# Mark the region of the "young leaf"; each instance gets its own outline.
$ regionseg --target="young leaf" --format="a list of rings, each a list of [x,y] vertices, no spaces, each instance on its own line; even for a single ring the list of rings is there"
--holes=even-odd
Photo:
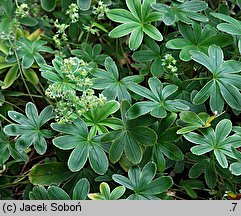
[[[129,43],[129,47],[131,50],[135,50],[139,48],[143,40],[144,33],[153,39],[159,41],[163,40],[162,34],[158,31],[159,30],[150,23],[156,21],[161,17],[159,16],[152,16],[155,14],[151,10],[151,4],[156,2],[155,0],[142,2],[142,4],[140,0],[129,1],[131,0],[126,0],[126,4],[129,10],[121,9],[113,9],[108,12],[107,15],[108,18],[116,22],[123,23],[122,25],[118,26],[112,30],[109,34],[110,37],[117,38],[122,37],[131,33]]]

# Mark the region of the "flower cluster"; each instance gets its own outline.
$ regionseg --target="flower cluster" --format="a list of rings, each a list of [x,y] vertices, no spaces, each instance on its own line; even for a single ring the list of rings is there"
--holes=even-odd
[[[62,60],[59,65],[58,73],[63,80],[57,82],[51,83],[48,87],[45,92],[46,96],[51,99],[56,101],[55,113],[56,115],[56,120],[58,123],[71,122],[84,113],[95,107],[98,107],[104,105],[107,99],[101,94],[98,96],[96,96],[94,90],[91,88],[92,84],[91,80],[89,77],[92,67],[88,64],[82,60],[75,58],[70,57],[70,58]],[[50,68],[52,67],[46,66]]]
[[[107,5],[105,5],[102,1],[98,1],[98,5],[97,6],[93,6],[93,8],[92,13],[96,15],[97,15],[97,19],[99,20],[104,18],[106,13],[107,13],[109,9],[108,9]]]
[[[162,65],[164,68],[164,76],[166,80],[168,80],[172,79],[173,76],[177,76],[177,72],[176,61],[174,57],[170,54],[166,54],[162,60]]]
[[[83,23],[83,29],[87,31],[88,32],[89,32],[94,35],[97,34],[98,34],[99,30],[93,27],[95,26],[91,25],[84,25]]]
[[[106,98],[101,94],[100,93],[98,97],[94,95],[94,90],[92,89],[88,89],[85,91],[83,91],[81,96],[76,95],[76,91],[72,91],[66,92],[65,96],[58,102],[56,104],[56,110],[55,108],[56,116],[56,121],[59,123],[71,122],[75,120],[77,117],[81,117],[83,113],[85,113],[91,109],[95,107],[98,107],[104,105],[106,101]]]
[[[22,3],[19,7],[18,5],[17,8],[15,12],[17,17],[23,18],[24,17],[25,17],[29,15],[29,8],[27,4],[26,3]]]
[[[171,54],[166,54],[162,60],[163,64],[162,62],[162,66],[164,66],[173,73],[177,72],[177,67],[174,65],[176,65],[176,61]]]
[[[67,15],[68,13],[72,23],[76,23],[79,19],[79,12],[78,14],[79,9],[77,5],[73,3],[69,5],[69,8],[66,12]]]
[[[54,23],[55,28],[56,26],[57,31],[55,35],[54,34],[53,39],[58,49],[59,48],[60,50],[62,42],[62,41],[66,41],[68,40],[65,31],[69,26],[70,25],[64,24],[59,24],[58,18]]]

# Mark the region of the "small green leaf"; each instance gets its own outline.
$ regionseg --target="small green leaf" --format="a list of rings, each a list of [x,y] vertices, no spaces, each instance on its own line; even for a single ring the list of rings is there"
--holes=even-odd
[[[90,189],[90,185],[87,179],[85,178],[81,179],[80,179],[76,184],[73,190],[73,200],[85,200],[88,194]]]
[[[49,12],[53,11],[56,6],[56,0],[40,0],[42,8],[47,11]]]
[[[123,176],[118,174],[114,174],[112,177],[114,181],[122,185],[131,190],[133,189],[133,186],[130,180],[127,178]]]
[[[145,24],[143,30],[149,37],[153,39],[158,41],[162,41],[163,40],[163,36],[162,35],[157,29],[157,28],[152,25],[148,24]]]
[[[233,175],[240,176],[241,174],[241,163],[240,162],[236,162],[231,164],[229,170],[230,168],[230,170]]]
[[[35,71],[30,68],[26,69],[23,69],[23,73],[25,77],[26,77],[28,81],[35,85],[37,85],[39,83],[39,79]]]
[[[91,0],[77,0],[77,4],[81,10],[85,10],[83,11],[89,10],[89,9],[91,5]]]
[[[110,197],[111,200],[116,200],[123,196],[124,192],[125,194],[126,188],[123,186],[119,186],[117,187],[111,192]]]
[[[130,36],[129,46],[131,50],[135,50],[138,49],[142,42],[143,38],[143,29],[141,27],[137,27],[137,28],[134,29],[136,30],[133,30]]]
[[[50,186],[48,189],[48,198],[51,200],[70,200],[70,198],[68,194],[62,189],[58,187],[54,186]]]
[[[35,185],[40,185],[47,186],[53,184],[59,184],[66,180],[72,176],[72,174],[66,167],[63,163],[57,162],[50,162],[48,163],[42,164],[38,164],[34,166],[33,167],[30,171],[29,176],[30,182]]]
[[[4,79],[4,84],[6,84],[1,87],[2,89],[6,89],[11,86],[16,79],[17,79],[18,73],[18,65],[16,64],[14,64],[9,70],[7,74]]]

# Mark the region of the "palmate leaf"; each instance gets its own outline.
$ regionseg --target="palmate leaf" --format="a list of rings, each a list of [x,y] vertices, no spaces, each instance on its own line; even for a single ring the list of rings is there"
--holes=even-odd
[[[185,139],[197,145],[191,148],[191,152],[196,155],[201,155],[205,154],[209,152],[213,152],[216,159],[220,165],[221,167],[226,168],[228,167],[228,163],[227,156],[234,158],[236,158],[231,150],[231,146],[235,148],[237,148],[241,146],[240,139],[241,137],[237,135],[229,135],[232,129],[232,124],[230,120],[224,119],[218,123],[216,127],[215,132],[212,128],[208,128],[204,130],[201,130],[202,135],[193,132],[187,133],[189,134],[184,134]]]
[[[73,150],[69,157],[68,161],[68,165],[69,169],[73,172],[77,172],[83,168],[88,158],[92,168],[95,172],[99,174],[103,174],[107,171],[108,165],[108,160],[106,155],[100,144],[100,141],[94,139],[89,137],[89,134],[87,126],[84,121],[78,118],[72,124],[64,123],[65,124],[52,123],[51,126],[56,131],[63,133],[62,135],[53,139],[53,144],[57,147],[61,149],[66,150],[73,149]]]
[[[20,59],[22,59],[22,64],[24,68],[28,68],[31,67],[35,60],[39,66],[42,64],[46,63],[45,62],[44,58],[38,53],[40,52],[51,53],[55,52],[49,47],[43,46],[48,42],[39,40],[31,41],[26,38],[21,37],[16,43],[18,47],[17,51]]]
[[[232,35],[241,35],[241,21],[235,19],[227,15],[219,13],[211,13],[211,15],[223,21],[228,22],[226,23],[221,23],[217,25],[217,28],[221,31],[225,32]]]
[[[137,75],[127,76],[121,79],[115,62],[109,57],[105,59],[105,66],[106,70],[96,68],[93,72],[92,71],[94,78],[91,79],[93,83],[93,88],[99,90],[103,90],[102,93],[106,98],[107,96],[107,100],[112,100],[117,98],[120,103],[122,100],[126,100],[130,102],[131,102],[131,98],[130,94],[128,90],[128,83],[133,82],[138,83],[142,81],[143,77],[139,75]]]
[[[71,198],[62,188],[55,186],[49,186],[46,190],[43,186],[39,185],[37,186],[35,186],[29,194],[29,199],[32,200],[70,200]],[[82,178],[76,183],[74,187],[72,196],[72,200],[85,200],[90,189],[90,185],[87,179],[86,178]]]
[[[144,33],[154,40],[160,41],[164,39],[162,35],[155,26],[150,23],[161,19],[162,14],[156,12],[152,13],[151,5],[157,1],[155,0],[144,0],[142,3],[141,0],[126,0],[126,4],[129,10],[121,9],[113,9],[108,12],[107,15],[108,18],[114,21],[122,24],[113,29],[108,35],[113,38],[117,38],[125,36],[130,34],[129,47],[131,50],[135,50],[139,48],[143,40]]]
[[[193,157],[194,155],[188,153],[188,157],[193,161],[195,161],[194,165],[191,167],[188,174],[191,179],[195,179],[199,178],[202,173],[204,173],[204,177],[205,181],[209,188],[213,188],[216,186],[218,179],[218,177],[226,179],[231,179],[232,177],[232,175],[228,168],[222,168],[219,164],[215,158],[209,158],[211,157],[203,156]]]
[[[228,23],[221,23],[217,25],[218,30],[228,33],[228,34],[235,35],[239,36],[238,43],[239,52],[241,53],[241,21],[235,19],[227,15],[219,13],[209,13],[213,16],[217,18],[226,22]]]
[[[193,23],[192,28],[188,25],[187,24],[179,23],[178,27],[179,27],[180,34],[181,34],[183,38],[177,38],[170,40],[166,43],[166,47],[170,49],[175,49],[179,50],[180,49],[181,51],[179,55],[180,59],[184,61],[189,61],[191,60],[191,56],[190,52],[191,50],[195,50],[200,51],[206,53],[208,52],[208,47],[213,44],[215,44],[219,46],[224,47],[232,43],[232,38],[229,36],[225,34],[218,34],[216,30],[211,26],[207,24],[202,29],[202,25],[198,23]]]
[[[108,131],[108,129],[106,128],[117,129],[121,127],[122,127],[122,122],[120,119],[113,117],[108,118],[111,114],[115,113],[120,107],[120,104],[116,101],[112,100],[107,102],[100,108],[94,108],[89,111],[88,112],[83,114],[83,115],[85,119],[84,120],[88,126],[91,126],[91,130],[90,128],[91,133],[95,135],[98,133],[98,134],[107,133]]]
[[[47,148],[47,144],[45,138],[48,137],[46,130],[40,128],[55,116],[53,114],[53,110],[52,106],[49,106],[45,107],[39,115],[36,107],[33,103],[29,102],[26,106],[25,110],[26,114],[26,116],[18,112],[14,111],[9,111],[8,114],[11,119],[16,122],[18,123],[16,124],[10,124],[4,127],[4,131],[7,135],[12,136],[16,136],[17,138],[15,146],[17,150],[21,153],[28,148],[33,144],[37,152],[41,155],[45,153]]]
[[[177,122],[177,124],[184,127],[178,130],[177,133],[180,134],[185,134],[198,129],[203,128],[209,127],[211,126],[211,122],[218,116],[215,115],[211,116],[206,113],[203,112],[198,114],[195,113],[190,111],[182,111],[180,114],[180,118]]]
[[[208,50],[208,56],[200,51],[191,51],[192,59],[205,67],[212,73],[212,77],[210,81],[197,93],[193,100],[194,103],[199,104],[204,103],[210,96],[210,107],[213,112],[218,111],[216,112],[221,113],[223,109],[224,101],[232,108],[236,110],[241,110],[241,95],[239,91],[241,88],[240,81],[241,83],[241,76],[238,74],[241,70],[241,63],[233,60],[225,61],[223,59],[223,52],[220,47],[215,45],[211,45]]]
[[[162,60],[165,55],[166,54],[167,54],[165,46],[163,44],[160,46],[153,40],[147,37],[146,39],[145,37],[145,48],[142,46],[145,49],[140,50],[137,51],[133,53],[132,57],[136,62],[141,63],[147,64],[149,66],[149,62],[151,63],[150,68],[148,67],[148,73],[150,69],[150,73],[151,72],[153,76],[160,77],[162,76],[164,72],[164,68],[162,64],[163,62]],[[143,69],[144,68],[140,69],[143,70]]]
[[[97,64],[104,65],[104,61],[107,57],[107,55],[103,54],[101,54],[102,48],[100,44],[95,44],[92,48],[91,45],[86,43],[82,43],[81,45],[81,49],[75,49],[71,51],[72,54],[83,60],[87,62],[93,62]]]
[[[142,146],[148,146],[152,145],[156,142],[157,136],[155,132],[151,129],[148,126],[154,123],[157,120],[149,116],[143,116],[133,120],[127,120],[125,116],[126,115],[126,111],[130,106],[127,101],[123,101],[121,105],[121,109],[123,126],[119,130],[112,131],[103,136],[102,141],[105,143],[112,142],[109,153],[109,157],[111,162],[115,163],[120,160],[120,159],[124,152],[128,160],[135,164],[137,164],[141,161],[142,157]]]
[[[128,178],[118,174],[114,174],[112,177],[114,181],[120,184],[133,191],[134,193],[130,195],[127,199],[131,199],[138,200],[142,199],[146,200],[153,199],[160,199],[154,195],[166,192],[172,185],[173,183],[172,178],[168,176],[168,177],[165,176],[154,179],[155,177],[156,171],[156,167],[155,163],[151,162],[148,162],[141,171],[140,167],[134,166],[129,169],[128,174]]]
[[[166,168],[166,159],[164,158],[168,158],[174,161],[179,161],[183,160],[184,156],[182,152],[179,148],[177,144],[174,143],[179,140],[181,136],[176,134],[179,127],[173,125],[176,120],[177,116],[177,114],[173,113],[169,113],[167,117],[163,119],[159,122],[157,127],[155,131],[157,133],[158,137],[157,142],[152,146],[148,146],[145,150],[143,155],[143,159],[141,163],[145,163],[145,161],[149,161],[150,160],[156,163],[158,172],[163,172]]]
[[[128,86],[130,90],[139,95],[148,99],[150,101],[144,101],[135,103],[132,107],[128,110],[127,115],[129,119],[133,119],[145,114],[150,113],[153,117],[160,118],[165,118],[167,115],[167,111],[172,112],[177,112],[183,110],[187,110],[190,108],[187,106],[179,100],[178,99],[170,100],[167,98],[177,91],[177,86],[173,85],[167,85],[164,87],[160,80],[155,77],[151,77],[153,78],[149,78],[148,83],[151,90],[147,89],[147,88],[140,85],[134,83],[130,83]]]
[[[102,182],[100,185],[100,193],[94,193],[88,194],[88,197],[92,200],[118,200],[125,192],[126,188],[124,186],[120,186],[116,187],[111,193],[109,185],[105,182]]]
[[[159,4],[154,4],[153,3],[152,8],[162,13],[163,15],[163,21],[167,26],[172,25],[176,22],[180,22],[179,21],[183,22],[187,24],[192,24],[194,20],[195,21],[206,22],[208,21],[207,17],[197,12],[201,12],[204,10],[209,6],[206,2],[197,0],[193,0],[191,1],[186,2],[179,4],[173,3],[169,6],[165,4],[157,3]]]
[[[14,158],[17,161],[28,161],[28,157],[26,153],[24,152],[19,153],[14,147],[14,143],[11,141],[10,141],[8,136],[2,131],[0,131],[0,165],[4,165],[8,160],[10,157],[10,156]]]

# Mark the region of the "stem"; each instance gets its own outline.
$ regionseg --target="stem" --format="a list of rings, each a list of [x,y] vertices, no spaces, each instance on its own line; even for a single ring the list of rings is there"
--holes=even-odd
[[[30,96],[31,95],[33,97],[40,98],[44,97],[43,96],[31,94],[30,95],[28,94],[23,94],[20,96]]]
[[[23,110],[14,104],[5,100],[0,99],[0,102],[6,103],[14,107],[19,110],[19,111],[24,112]]]
[[[209,0],[211,1],[207,1],[209,2],[212,9],[214,10],[215,9],[215,5],[213,4],[212,0]]]
[[[87,43],[90,35],[90,30],[87,34],[84,47],[84,51],[85,53]]]
[[[32,95],[31,97],[31,93],[23,76],[23,74],[21,66],[19,62],[19,59],[16,51],[14,49],[15,56],[16,56],[19,69],[21,77],[23,81],[29,96],[30,96],[31,99],[34,104],[35,104],[35,100],[34,102]]]
[[[83,31],[82,31],[79,36],[77,40],[79,42],[80,42],[82,37],[84,33]]]
[[[44,98],[46,101],[47,102],[51,105],[53,105],[53,104],[44,94],[38,86],[34,85],[33,84],[34,88],[42,95],[40,97]],[[45,91],[44,88],[40,82],[39,83],[40,87],[44,89],[42,90]]]
[[[29,89],[26,82],[25,81],[23,75],[22,69],[20,64],[18,55],[14,46],[14,45],[9,37],[8,38],[8,39],[10,43],[13,48],[14,52],[17,62],[20,74],[26,89],[33,103],[35,103],[32,97]],[[16,43],[16,31],[15,33],[15,37],[14,41],[15,39],[14,43]]]
[[[4,119],[6,121],[11,124],[13,124],[13,122],[9,120],[4,116],[1,114],[0,113],[0,117]]]
[[[131,75],[133,75],[133,72],[132,72],[128,62],[126,59],[123,47],[120,41],[119,43],[121,50],[123,56],[126,63],[128,69]]]
[[[200,80],[204,80],[211,79],[209,77],[205,77],[203,78],[194,78],[185,80],[182,82],[186,82]]]
[[[19,7],[18,2],[19,1],[15,0],[16,6]]]
[[[86,45],[87,43],[90,35],[90,31],[88,31],[87,36],[85,42],[84,51],[85,53]],[[91,26],[92,28],[93,26],[93,24],[92,23],[95,22],[95,21],[97,17],[97,13],[91,23]]]

